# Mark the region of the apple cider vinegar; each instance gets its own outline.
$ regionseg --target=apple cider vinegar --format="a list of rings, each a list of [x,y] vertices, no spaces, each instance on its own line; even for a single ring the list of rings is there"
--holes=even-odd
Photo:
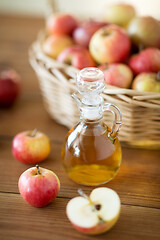
[[[108,131],[106,126],[99,123],[83,123],[70,130],[69,134],[67,136],[67,142],[63,144],[62,153],[62,161],[68,175],[72,180],[78,183],[86,185],[98,185],[110,181],[117,173],[119,169],[121,162],[121,147],[117,138],[113,143],[108,137]]]
[[[63,165],[69,178],[80,184],[94,186],[108,182],[116,175],[120,167],[121,161],[121,147],[117,137],[117,135],[121,125],[121,114],[118,108],[114,105],[110,103],[105,103],[103,99],[100,95],[104,88],[104,77],[103,72],[96,68],[84,68],[78,75],[76,88],[77,87],[78,92],[84,97],[81,99],[75,94],[72,95],[76,101],[79,107],[81,115],[81,121],[69,131],[63,144],[61,156]],[[110,111],[114,116],[113,127],[110,129],[103,121],[103,111]]]

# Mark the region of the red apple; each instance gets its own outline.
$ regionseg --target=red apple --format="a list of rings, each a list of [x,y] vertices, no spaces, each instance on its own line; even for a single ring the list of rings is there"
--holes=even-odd
[[[157,48],[149,48],[142,51],[138,54],[132,56],[129,61],[129,65],[132,70],[133,70],[134,74],[138,74],[144,72],[156,72],[160,71],[160,50]]]
[[[48,205],[52,200],[56,198],[60,189],[60,182],[57,176],[53,171],[44,168],[40,168],[37,164],[36,167],[32,167],[28,169],[24,172],[21,175],[18,182],[19,191],[21,195],[27,203],[28,202],[31,206],[38,207],[42,207]]]
[[[43,133],[36,129],[32,131],[25,131],[20,133],[15,136],[12,142],[12,150],[13,156],[19,161],[28,164],[34,164],[40,162],[41,162],[47,158],[51,150],[50,141],[48,137]]]
[[[135,8],[131,5],[123,3],[116,3],[114,4],[109,5],[106,7],[105,16],[105,20],[113,24],[120,25],[118,26],[123,26],[123,27],[127,25],[134,16],[135,18],[136,13]]]
[[[160,71],[158,74],[154,73],[142,73],[136,76],[134,80],[132,85],[132,89],[140,91],[142,91],[155,92],[160,93]]]
[[[100,187],[95,189],[91,192],[91,193],[89,197],[80,190],[79,189],[79,193],[83,196],[76,197],[70,200],[67,205],[66,210],[67,217],[75,228],[82,233],[87,234],[94,235],[103,233],[107,231],[114,226],[118,219],[120,214],[120,206],[121,208],[120,200],[118,194],[114,191],[108,188],[104,187]]]
[[[57,13],[55,14],[53,16],[53,14],[48,17],[46,23],[46,27],[49,34],[64,34],[71,35],[74,30],[78,25],[77,19],[76,18],[69,14],[63,13]]]
[[[113,25],[109,25],[98,30],[92,37],[90,41],[89,47],[92,57],[93,55],[94,60],[100,64],[109,63],[113,63],[120,62],[126,59],[129,54],[131,46],[131,44],[130,40],[125,31],[121,28],[117,26]]]
[[[61,52],[57,59],[58,62],[65,63],[69,64],[75,67],[76,68],[81,69],[87,67],[94,67],[95,65],[95,63],[88,50],[88,49],[85,48],[81,46],[73,46],[65,49],[65,50]]]
[[[141,16],[143,17],[139,17],[133,18],[129,24],[127,29],[128,33],[132,40],[135,45],[140,46],[138,45],[142,45],[145,47],[155,47],[159,48],[160,46],[160,22],[154,18],[150,16]]]
[[[73,34],[73,38],[76,44],[78,44],[87,48],[89,46],[89,42],[93,34],[99,29],[106,25],[108,25],[109,24],[105,22],[101,22],[90,20],[91,21],[87,21],[83,23],[77,28],[74,30]]]
[[[129,88],[131,84],[133,77],[132,71],[130,69],[127,65],[118,63],[116,64],[102,65],[98,67],[103,71],[104,74],[105,82],[110,85],[116,86],[122,88]]]
[[[21,81],[20,77],[15,70],[7,68],[2,68],[0,71],[0,107],[6,108],[4,107],[10,107],[13,105],[20,93],[20,87]]]
[[[53,58],[56,59],[59,54],[66,48],[73,45],[73,41],[71,37],[66,35],[52,35],[48,37],[44,42],[42,46],[42,48],[44,52],[44,53]]]

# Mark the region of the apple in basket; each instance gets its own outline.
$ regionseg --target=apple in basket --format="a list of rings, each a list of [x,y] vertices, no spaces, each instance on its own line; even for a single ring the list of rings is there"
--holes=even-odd
[[[105,64],[98,67],[99,69],[103,71],[104,75],[105,81],[107,84],[122,88],[128,88],[132,85],[131,84],[133,78],[133,74],[131,70],[127,65],[120,63],[116,63],[114,64]]]
[[[41,162],[47,158],[51,150],[50,142],[49,138],[45,134],[41,132],[36,129],[32,130],[34,131],[24,131],[19,133],[13,138],[12,145],[12,151],[14,158],[21,162],[28,164],[34,164],[40,162]]]
[[[86,47],[90,46],[89,45],[90,40],[92,36],[95,32],[101,28],[106,25],[108,25],[108,23],[106,22],[100,22],[92,20],[89,20],[84,22],[75,29],[73,33],[73,38],[76,44]]]
[[[46,28],[49,34],[65,34],[70,35],[72,34],[74,30],[78,25],[77,19],[73,16],[69,14],[63,13],[57,13],[49,16],[46,21]]]
[[[73,41],[71,37],[67,35],[61,35],[55,34],[57,35],[51,35],[47,37],[42,45],[42,48],[45,54],[55,59],[56,59],[59,54],[66,48],[73,45]]]
[[[37,164],[36,167],[32,167],[23,172],[19,178],[18,185],[19,191],[21,195],[27,203],[28,202],[31,206],[38,207],[42,207],[48,205],[51,201],[55,199],[60,189],[60,183],[59,179],[56,174],[52,171],[38,166]]]
[[[20,93],[20,89],[21,81],[20,77],[15,70],[7,67],[1,67],[0,72],[0,107],[5,108],[11,107],[15,102]]]
[[[85,234],[87,234],[94,235],[103,233],[107,231],[114,226],[114,225],[118,219],[120,214],[120,206],[121,208],[120,200],[118,195],[114,190],[104,187],[94,188],[89,196],[83,193],[84,192],[80,189],[79,188],[79,193],[83,196],[76,197],[70,200],[67,205],[66,209],[66,213],[68,218],[74,227],[79,231]]]
[[[132,85],[132,89],[140,91],[144,91],[155,92],[160,93],[160,72],[156,73],[158,74],[154,73],[142,73],[136,76],[134,80]]]
[[[115,25],[110,25],[102,28],[95,32],[90,41],[89,48],[92,56],[96,62],[100,64],[109,63],[121,62],[127,58],[130,52],[131,44],[130,40],[128,36],[124,30],[122,28]]]
[[[145,47],[155,47],[159,48],[160,46],[160,22],[154,18],[150,16],[140,16],[142,17],[137,17],[132,19],[127,28],[128,33],[132,40],[134,44],[138,46],[141,45]]]
[[[157,48],[148,48],[142,51],[138,54],[133,55],[130,59],[128,64],[134,73],[134,74],[138,74],[144,72],[156,72],[160,71],[160,50]]]
[[[114,24],[125,27],[136,14],[135,8],[131,5],[123,3],[120,3],[116,4],[112,4],[107,6],[105,12],[105,20],[113,24]]]
[[[74,66],[75,68],[82,69],[86,67],[94,67],[96,65],[91,55],[90,54],[89,50],[81,46],[75,45],[77,46],[72,46],[67,48],[60,53],[57,59],[58,62],[65,63]]]

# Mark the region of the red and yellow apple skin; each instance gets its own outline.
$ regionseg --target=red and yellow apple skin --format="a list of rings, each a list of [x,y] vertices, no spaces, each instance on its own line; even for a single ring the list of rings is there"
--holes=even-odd
[[[142,91],[155,92],[160,93],[160,80],[159,75],[158,77],[156,73],[142,73],[138,75],[137,75],[133,81],[132,88],[134,90]]]
[[[136,12],[134,7],[132,5],[123,3],[116,3],[118,4],[114,4],[108,5],[105,11],[104,18],[105,16],[105,20],[113,24],[115,24],[124,27],[130,22],[132,18],[136,16]]]
[[[27,203],[28,202],[31,206],[38,207],[43,207],[47,205],[53,200],[56,198],[60,189],[60,182],[56,174],[50,170],[44,168],[38,167],[33,167],[26,170],[26,171],[22,173],[19,179],[18,184],[19,191],[21,195]]]
[[[12,145],[12,151],[14,158],[23,163],[28,164],[33,164],[41,162],[47,158],[51,150],[50,141],[49,139],[44,133],[37,131],[33,137],[32,134],[33,131],[25,131],[18,134],[13,138]]]
[[[106,22],[101,22],[90,20],[91,21],[87,21],[83,23],[76,28],[73,33],[73,38],[76,44],[80,45],[84,47],[88,48],[90,40],[92,36],[96,31],[105,26],[109,24]]]
[[[126,65],[121,63],[117,63],[117,64],[105,64],[98,67],[99,69],[103,71],[105,80],[105,83],[110,85],[122,88],[128,88],[132,85],[131,84],[133,78],[133,74],[130,68]]]
[[[82,69],[86,67],[92,67],[96,66],[95,62],[92,57],[88,49],[85,48],[81,46],[75,45],[76,46],[72,46],[65,49],[60,53],[57,59],[58,62],[65,63],[69,64],[75,67],[75,68]]]
[[[5,108],[11,107],[15,102],[19,95],[21,90],[21,79],[19,75],[14,69],[8,68],[4,68],[0,69],[0,107]]]
[[[125,31],[121,28],[115,25],[110,25],[100,29],[94,33],[90,41],[89,47],[91,55],[96,62],[100,64],[109,63],[116,63],[124,61],[128,56],[130,52],[131,46],[131,42],[128,36]]]
[[[55,13],[57,14],[51,15],[47,18],[46,24],[46,28],[49,34],[53,34],[51,35],[58,34],[64,34],[71,35],[76,27],[78,26],[78,22],[76,18],[69,14]]]
[[[128,63],[133,72],[137,75],[137,74],[145,72],[156,72],[160,71],[160,50],[157,48],[148,48],[142,51],[138,54],[134,55],[130,58],[129,63]]]
[[[57,57],[62,51],[68,47],[73,45],[74,44],[72,38],[70,36],[66,35],[62,35],[54,34],[56,35],[52,35],[47,38],[46,39],[43,44],[42,47],[43,50],[45,54],[55,59],[57,58]]]
[[[160,48],[160,22],[156,19],[150,16],[139,16],[141,17],[136,17],[131,20],[127,28],[127,31],[133,43],[137,46],[141,45],[146,48],[147,47],[155,47]]]

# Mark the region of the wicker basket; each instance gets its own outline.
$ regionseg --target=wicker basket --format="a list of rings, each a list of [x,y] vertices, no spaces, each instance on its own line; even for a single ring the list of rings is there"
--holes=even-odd
[[[160,94],[149,92],[143,92],[127,89],[117,88],[106,85],[103,95],[105,101],[113,103],[119,107],[123,118],[123,123],[119,134],[119,138],[121,142],[131,146],[156,149],[160,147]],[[30,62],[38,77],[44,101],[46,109],[52,118],[56,120],[59,123],[69,128],[73,127],[79,120],[79,112],[76,104],[70,95],[75,91],[75,86],[76,76],[79,70],[66,64],[59,63],[44,54],[42,50],[41,45],[45,37],[45,33],[41,32],[38,37],[37,41],[33,43],[29,51]],[[104,121],[110,125],[112,121],[112,116],[109,114],[104,116]]]

